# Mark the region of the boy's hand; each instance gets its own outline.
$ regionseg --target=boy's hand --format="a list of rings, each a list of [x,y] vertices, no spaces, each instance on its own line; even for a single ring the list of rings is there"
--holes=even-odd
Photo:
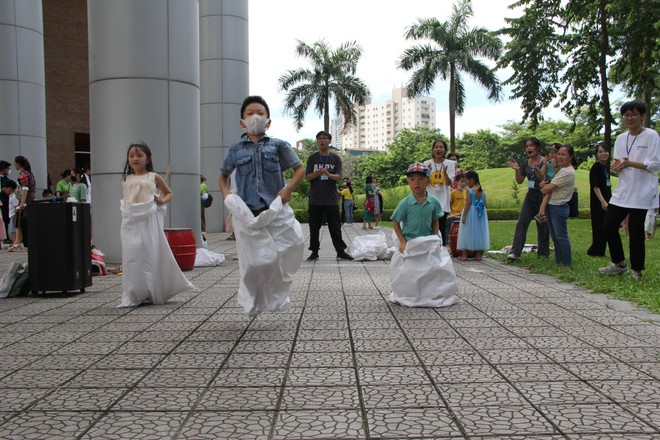
[[[281,197],[283,205],[287,203],[291,200],[292,196],[292,190],[287,187],[284,187],[277,195]]]
[[[406,248],[406,241],[401,241],[399,245],[399,252],[403,254],[405,252]]]

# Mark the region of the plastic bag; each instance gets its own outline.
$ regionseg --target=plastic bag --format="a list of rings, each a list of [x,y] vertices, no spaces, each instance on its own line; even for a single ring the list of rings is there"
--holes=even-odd
[[[301,226],[295,218],[293,210],[278,197],[273,201],[268,209],[255,217],[241,198],[233,193],[225,197],[225,204],[232,215],[232,224],[235,236],[241,276],[238,295],[238,301],[248,316],[255,316],[266,311],[274,312],[287,310],[290,306],[289,293],[293,280],[293,276],[301,266],[304,247],[304,238]]]
[[[194,266],[197,267],[212,267],[217,266],[224,263],[226,259],[224,255],[210,251],[207,249],[202,247],[197,249],[197,251]]]
[[[366,235],[355,237],[347,248],[347,253],[353,257],[355,261],[367,260],[372,261],[379,259],[389,259],[395,251],[395,247],[388,247],[387,242],[387,238],[383,232],[379,232],[378,234]]]
[[[390,272],[392,283],[392,292],[388,299],[389,301],[410,307],[444,307],[459,303],[458,290],[455,271],[449,253],[442,245],[442,240],[438,236],[432,235],[413,239],[407,242],[406,249],[403,254],[397,250],[392,257],[390,265]],[[399,242],[394,236],[395,246],[398,250]]]

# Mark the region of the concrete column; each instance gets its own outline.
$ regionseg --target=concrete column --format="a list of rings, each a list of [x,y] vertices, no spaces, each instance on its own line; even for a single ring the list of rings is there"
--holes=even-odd
[[[45,100],[45,81],[42,0],[0,0],[0,158],[11,163],[18,154],[24,156],[30,161],[40,197],[41,189],[46,188],[47,174]]]
[[[207,184],[214,198],[214,204],[206,210],[207,232],[219,232],[224,231],[225,210],[218,184],[219,168],[228,146],[237,141],[243,132],[239,125],[240,115],[240,107],[244,98],[248,95],[248,2],[243,0],[200,0],[200,75],[201,97],[201,171],[207,178]]]
[[[169,163],[174,167],[169,182],[175,196],[168,208],[166,227],[192,228],[196,237],[200,237],[200,207],[199,184],[200,165],[199,36],[199,0],[88,0],[89,40],[90,122],[93,183],[93,240],[106,254],[106,260],[117,263],[121,257],[120,231],[121,217],[119,202],[122,196],[122,174],[128,147],[132,142],[145,141],[152,149],[155,171],[164,176]]]

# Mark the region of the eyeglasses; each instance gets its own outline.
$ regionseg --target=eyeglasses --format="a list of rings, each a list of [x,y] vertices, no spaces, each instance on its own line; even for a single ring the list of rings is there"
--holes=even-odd
[[[640,113],[635,112],[633,113],[626,113],[622,115],[622,117],[627,119],[634,118],[641,115],[640,114]]]

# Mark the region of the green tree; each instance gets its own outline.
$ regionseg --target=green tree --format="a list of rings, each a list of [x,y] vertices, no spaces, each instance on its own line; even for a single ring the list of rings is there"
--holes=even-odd
[[[609,10],[613,16],[617,18],[618,25],[613,28],[613,45],[620,55],[613,63],[611,73],[612,80],[616,83],[621,85],[628,94],[637,98],[646,103],[649,110],[645,116],[644,126],[648,127],[652,126],[652,117],[657,115],[660,110],[660,98],[657,93],[660,88],[660,36],[660,3],[656,0],[638,0],[634,2],[626,1],[613,1]]]
[[[533,136],[538,138],[544,146],[557,142],[571,145],[574,149],[577,162],[581,162],[593,154],[593,149],[596,143],[602,139],[593,133],[579,118],[576,123],[567,121],[554,120],[540,121],[536,126],[529,121],[526,123],[510,122],[502,126],[504,132],[501,138],[501,151],[509,156],[513,156],[516,160],[521,161],[526,156],[523,152],[523,145],[526,138]]]
[[[457,151],[461,156],[460,168],[467,170],[478,170],[492,168],[497,168],[505,166],[508,158],[508,152],[500,147],[501,139],[500,135],[489,130],[478,130],[477,132],[471,133],[464,133],[457,141]]]
[[[355,75],[357,64],[362,53],[360,46],[355,42],[343,43],[338,49],[334,50],[324,41],[318,41],[310,45],[298,40],[296,54],[309,60],[312,68],[303,68],[287,71],[279,80],[280,90],[287,92],[284,102],[284,109],[293,116],[296,129],[301,129],[304,124],[305,114],[312,104],[319,116],[324,117],[324,130],[329,131],[330,123],[330,111],[331,101],[334,101],[334,110],[337,115],[342,115],[345,129],[354,122],[356,115],[355,106],[363,105],[370,99],[370,93],[366,84]]]
[[[450,150],[455,152],[455,117],[464,113],[466,96],[465,84],[461,72],[468,75],[489,92],[488,98],[496,101],[501,98],[501,85],[494,71],[478,58],[497,60],[502,52],[502,43],[495,34],[483,28],[468,28],[468,20],[473,14],[470,0],[460,0],[453,8],[452,14],[448,21],[440,23],[436,18],[419,19],[417,24],[410,26],[405,34],[406,39],[431,41],[411,47],[405,50],[398,63],[398,67],[407,71],[415,69],[407,87],[410,95],[414,96],[431,91],[437,78],[449,81]]]
[[[611,4],[622,0],[519,0],[511,7],[524,7],[524,13],[517,19],[506,18],[508,26],[500,32],[512,37],[506,46],[506,52],[500,60],[500,66],[511,66],[515,72],[503,83],[514,86],[512,98],[521,98],[524,112],[523,122],[529,119],[534,126],[540,122],[543,109],[554,103],[558,104],[569,117],[574,118],[581,112],[586,111],[588,118],[584,121],[593,133],[603,130],[605,143],[612,146],[612,129],[613,119],[609,97],[608,62],[617,55],[611,44],[611,33],[617,26],[611,11]]]
[[[421,162],[430,158],[432,154],[432,146],[435,140],[443,137],[438,129],[431,129],[419,127],[412,129],[404,128],[397,133],[392,144],[388,146],[388,152],[385,152],[363,156],[357,165],[357,173],[362,183],[368,174],[376,176],[381,186],[385,188],[391,188],[401,184],[401,179],[410,164],[417,161]]]

